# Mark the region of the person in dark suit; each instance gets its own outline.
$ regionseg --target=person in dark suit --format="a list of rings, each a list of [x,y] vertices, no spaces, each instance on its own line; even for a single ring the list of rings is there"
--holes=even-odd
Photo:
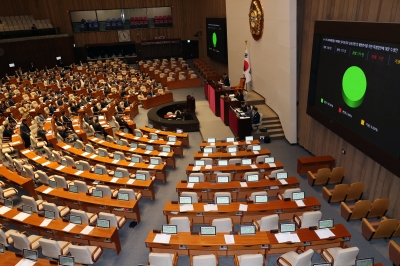
[[[13,100],[11,94],[9,97],[9,101],[8,102],[9,106],[15,106],[15,102]]]
[[[12,116],[12,113],[9,113],[7,119],[11,126],[13,127],[17,124],[17,120]]]
[[[66,115],[65,111],[63,111],[62,114],[61,119],[64,124],[67,124],[68,127],[72,128],[72,122],[70,118]]]
[[[260,123],[260,114],[258,113],[258,109],[259,108],[255,107],[253,109],[252,125],[252,126],[256,124]]]
[[[244,102],[244,96],[242,90],[238,90],[236,96],[235,97],[237,100],[242,102],[243,100]]]
[[[50,104],[48,108],[49,108],[50,115],[51,114],[52,114],[58,109],[52,104]]]
[[[11,125],[7,123],[5,126],[3,133],[3,138],[9,138],[7,139],[11,140],[12,136],[14,133],[13,129],[9,126]]]
[[[29,148],[31,144],[30,139],[30,131],[31,133],[29,126],[27,124],[27,120],[25,118],[21,120],[23,121],[22,122],[20,128],[20,135],[24,142],[25,148]]]
[[[38,138],[40,138],[47,143],[46,144],[46,145],[48,144],[46,136],[47,132],[45,129],[44,131],[43,124],[38,124],[38,129],[37,134]]]
[[[243,101],[240,108],[242,112],[246,113],[247,111],[247,107],[245,103]]]
[[[38,111],[38,117],[37,115],[38,121],[36,122],[43,123],[45,122],[45,119],[40,111],[39,113]]]
[[[58,127],[62,127],[63,125],[64,124],[60,121],[59,120],[57,116],[55,115],[53,116],[54,122],[54,124]]]
[[[93,127],[96,132],[101,132],[101,134],[103,134],[106,139],[107,134],[104,129],[99,122],[98,118],[96,118],[93,124]]]
[[[222,82],[224,86],[230,86],[230,83],[229,78],[226,73],[223,73],[221,81],[221,84]]]

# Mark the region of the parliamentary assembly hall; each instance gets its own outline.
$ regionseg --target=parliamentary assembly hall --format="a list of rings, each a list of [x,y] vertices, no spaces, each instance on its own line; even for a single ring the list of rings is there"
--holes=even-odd
[[[123,0],[117,1],[95,0],[2,0],[0,15],[0,266],[94,265],[213,266],[400,266],[400,123],[398,117],[400,113],[400,0]]]

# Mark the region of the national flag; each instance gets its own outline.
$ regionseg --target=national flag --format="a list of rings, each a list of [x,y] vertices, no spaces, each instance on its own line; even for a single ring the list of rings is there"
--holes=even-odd
[[[248,83],[252,80],[251,73],[251,69],[249,53],[246,44],[246,48],[244,56],[244,66],[243,73],[246,79],[246,83]]]

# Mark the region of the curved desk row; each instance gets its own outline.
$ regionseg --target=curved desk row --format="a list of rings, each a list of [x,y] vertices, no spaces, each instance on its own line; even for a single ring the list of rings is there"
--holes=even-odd
[[[268,191],[268,197],[277,197],[278,192],[279,193],[283,194],[286,189],[297,188],[299,187],[299,182],[296,177],[289,177],[284,180],[288,183],[284,185],[278,180],[261,179],[257,182],[249,182],[231,181],[227,183],[214,183],[206,182],[194,183],[193,187],[188,187],[189,183],[183,182],[177,183],[176,190],[178,192],[178,196],[180,196],[181,192],[196,192],[200,197],[201,195],[203,201],[213,201],[213,194],[216,192],[230,192],[232,197],[232,201],[246,200],[246,196],[250,196],[252,192],[263,191]]]
[[[217,205],[218,211],[205,211],[204,206],[210,205],[207,203],[193,203],[193,210],[189,211],[180,212],[180,204],[174,204],[171,202],[167,202],[163,210],[164,214],[168,223],[171,217],[186,216],[193,219],[194,224],[209,224],[210,220],[217,218],[224,218],[228,217],[232,218],[233,222],[241,224],[246,223],[250,223],[254,220],[260,220],[261,217],[273,214],[278,214],[280,220],[287,220],[292,219],[294,214],[301,216],[304,212],[318,210],[321,208],[321,204],[316,197],[308,197],[303,200],[305,207],[299,207],[295,201],[271,200],[266,203],[260,204],[248,204],[245,202],[232,202],[229,204],[221,204]],[[247,211],[243,211],[238,209],[244,205],[247,205]]]
[[[104,248],[115,249],[118,255],[121,250],[121,246],[117,228],[112,226],[108,229],[94,227],[90,233],[84,234],[81,232],[89,225],[85,223],[81,225],[75,225],[70,231],[63,231],[70,223],[66,222],[59,218],[52,221],[46,226],[41,225],[45,218],[46,217],[41,217],[36,213],[31,214],[26,218],[21,220],[18,218],[25,214],[14,208],[0,215],[0,222],[4,225],[10,224],[19,228],[23,231],[29,229],[27,230],[38,232],[38,235],[43,236],[47,236],[65,241],[76,242],[87,245],[100,246]]]
[[[3,177],[3,180],[7,183],[12,183],[16,185],[26,191],[27,191],[30,196],[37,199],[37,195],[35,191],[35,186],[33,180],[33,179],[20,176],[19,174],[13,171],[10,171],[6,166],[2,165],[0,165],[0,177]]]
[[[114,177],[107,174],[100,175],[93,173],[89,171],[79,171],[72,167],[68,166],[65,167],[57,162],[53,162],[49,161],[44,157],[40,157],[34,152],[25,149],[22,153],[29,161],[37,166],[37,168],[42,168],[48,173],[64,176],[68,180],[79,180],[83,181],[89,185],[91,185],[96,181],[110,186],[110,188],[116,188],[125,187],[141,191],[143,197],[150,197],[153,201],[155,197],[154,186],[154,181],[150,179],[151,180],[139,180],[128,178],[119,178],[115,179]],[[31,178],[25,178],[31,180]]]
[[[142,131],[148,133],[155,133],[161,136],[165,136],[164,137],[171,135],[176,136],[179,141],[181,141],[184,146],[189,147],[189,134],[187,133],[178,133],[170,131],[165,131],[153,128],[150,128],[146,126],[144,126],[139,129]]]
[[[200,149],[203,150],[204,148],[205,147],[210,146],[214,146],[217,148],[226,148],[227,146],[234,145],[240,147],[244,147],[248,145],[256,145],[260,144],[259,140],[254,140],[252,141],[238,141],[232,142],[220,141],[213,143],[209,143],[206,141],[201,142],[200,145]]]
[[[194,159],[208,158],[212,158],[214,160],[219,159],[223,159],[244,158],[251,158],[253,162],[257,156],[268,155],[268,156],[272,153],[267,149],[263,149],[259,151],[238,151],[234,153],[224,152],[218,152],[208,153],[196,152],[194,155]]]

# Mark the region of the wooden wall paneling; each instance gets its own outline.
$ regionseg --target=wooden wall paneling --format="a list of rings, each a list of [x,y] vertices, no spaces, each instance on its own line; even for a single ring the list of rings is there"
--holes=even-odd
[[[324,0],[304,0],[304,12],[299,19],[303,19],[301,33],[301,48],[299,57],[301,61],[299,70],[300,74],[298,100],[299,100],[298,111],[298,132],[299,144],[312,153],[316,155],[320,155],[331,154],[336,160],[336,165],[346,167],[346,175],[345,182],[350,183],[358,181],[364,181],[366,185],[364,197],[373,200],[377,198],[386,197],[392,201],[387,215],[396,218],[400,218],[400,208],[396,204],[400,195],[399,189],[400,182],[400,178],[396,176],[329,130],[317,122],[306,114],[312,47],[314,23],[316,19],[327,20],[344,20],[353,21],[400,22],[400,0],[332,0],[328,1]],[[347,150],[345,156],[340,152],[343,149]]]

